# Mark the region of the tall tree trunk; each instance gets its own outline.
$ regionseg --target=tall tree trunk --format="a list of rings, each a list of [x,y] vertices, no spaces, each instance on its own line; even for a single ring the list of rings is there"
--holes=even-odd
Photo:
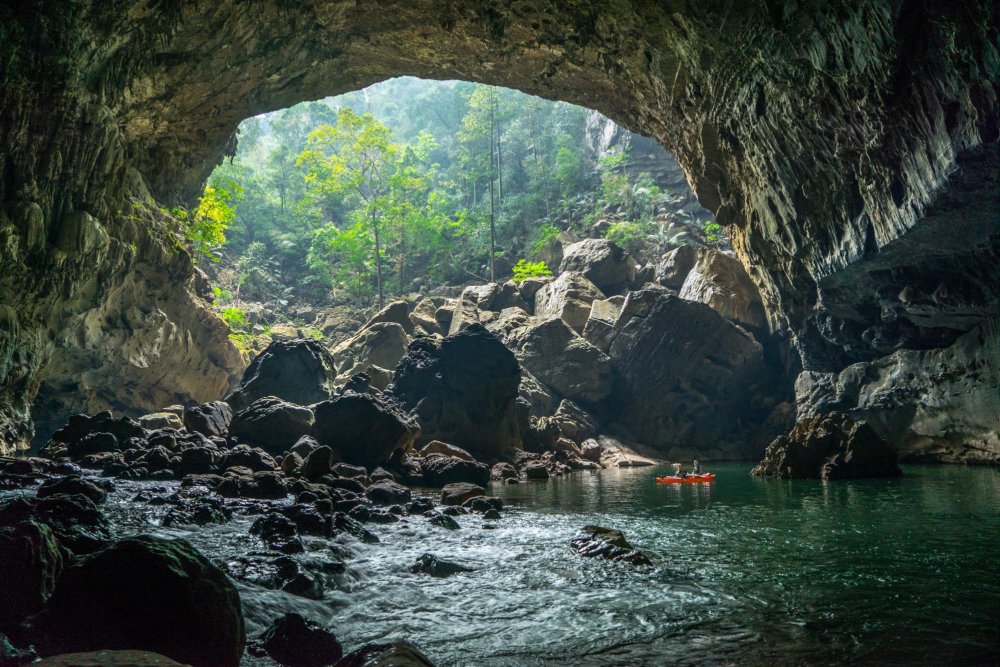
[[[493,132],[494,114],[494,109],[492,105],[490,107],[490,150],[489,173],[489,189],[490,203],[489,207],[490,217],[490,255],[489,259],[490,275],[490,282],[496,282],[495,263],[495,250],[496,238],[495,223],[494,200],[494,164],[493,160],[494,146],[494,136]]]
[[[377,280],[379,303],[379,309],[384,308],[384,293],[383,282],[382,261],[380,247],[380,236],[377,221],[376,211],[373,207],[372,214],[372,221],[375,244],[375,255],[377,275]]]
[[[496,129],[496,153],[498,184],[498,204],[502,208],[503,194],[502,165],[501,130],[498,97],[494,91],[493,100],[493,106],[495,110],[494,116]]]

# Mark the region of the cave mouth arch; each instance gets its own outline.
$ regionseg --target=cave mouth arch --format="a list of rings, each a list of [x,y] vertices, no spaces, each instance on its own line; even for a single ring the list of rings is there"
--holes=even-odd
[[[228,0],[221,3],[77,4],[63,12],[43,12],[28,2],[12,9],[2,102],[0,199],[18,237],[33,248],[40,242],[94,253],[69,262],[45,252],[10,255],[15,274],[48,276],[2,285],[4,330],[25,344],[14,373],[5,362],[0,379],[7,406],[1,425],[7,442],[23,438],[31,398],[54,347],[52,339],[98,363],[107,345],[91,338],[110,299],[120,299],[124,283],[144,305],[158,302],[149,288],[140,288],[127,248],[146,262],[146,283],[194,280],[183,260],[155,257],[145,238],[153,223],[117,217],[124,201],[147,187],[164,206],[192,199],[222,154],[242,118],[401,75],[480,81],[595,108],[626,127],[648,134],[675,153],[700,201],[731,229],[734,248],[764,297],[773,329],[789,333],[806,369],[833,372],[901,346],[918,346],[925,334],[920,326],[885,327],[877,308],[825,310],[816,287],[860,260],[884,263],[895,254],[880,252],[928,217],[954,216],[995,210],[999,80],[994,61],[1000,11],[987,3],[836,2],[830,5],[758,3],[548,3],[529,0],[501,7],[465,0],[372,3],[307,1],[291,7],[275,0],[246,5]],[[975,295],[977,312],[995,310],[998,277],[986,271],[974,293],[962,266],[995,264],[998,241],[989,232],[965,255],[961,238],[946,241],[960,258],[950,269],[949,288],[934,295]],[[180,296],[163,310],[163,320],[191,333],[194,343],[172,342],[178,348],[205,346],[204,332],[183,311],[198,308]],[[872,274],[877,298],[905,292],[891,271]],[[211,354],[186,351],[181,356],[222,382]],[[906,274],[934,269],[928,260],[911,258]],[[115,243],[76,234],[83,229],[107,230]],[[139,377],[116,384],[135,388]],[[152,350],[130,350],[135,360]],[[160,327],[150,319],[137,329]]]

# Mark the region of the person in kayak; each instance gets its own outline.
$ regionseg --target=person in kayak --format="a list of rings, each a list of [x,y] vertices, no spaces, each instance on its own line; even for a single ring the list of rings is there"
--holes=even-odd
[[[693,464],[692,473],[695,475],[701,475],[702,473],[702,469],[698,460],[694,460]]]
[[[682,463],[675,463],[672,465],[674,469],[675,475],[676,476],[682,479],[686,477],[688,473],[682,469]]]

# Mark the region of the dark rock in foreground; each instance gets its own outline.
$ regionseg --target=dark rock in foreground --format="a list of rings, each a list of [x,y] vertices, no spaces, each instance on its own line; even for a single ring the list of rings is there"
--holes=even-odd
[[[13,526],[0,527],[0,561],[3,565],[2,603],[0,603],[0,627],[6,628],[40,609],[53,592],[58,578],[63,568],[63,558],[57,539],[47,525],[30,519]],[[0,664],[5,664],[2,659],[0,655]]]
[[[447,560],[441,559],[434,555],[425,553],[418,557],[415,562],[410,565],[409,569],[411,573],[418,574],[427,574],[433,577],[442,578],[455,574],[474,571],[472,569]]]
[[[154,651],[197,667],[236,667],[240,662],[245,640],[245,631],[239,596],[230,579],[185,541],[140,536],[120,541],[75,563],[64,571],[56,590],[37,622],[43,638],[37,643],[44,654],[111,649],[138,649]]]
[[[313,412],[308,408],[284,401],[274,396],[265,396],[255,401],[235,416],[230,426],[230,433],[241,440],[261,447],[272,454],[280,454],[295,444],[298,439],[309,434],[313,423]]]
[[[587,557],[597,557],[618,562],[623,562],[638,566],[651,566],[652,562],[648,557],[634,548],[626,539],[621,531],[597,526],[584,526],[573,539],[571,543],[574,549],[581,555]]]
[[[318,624],[295,613],[287,613],[272,624],[260,637],[261,646],[272,659],[287,667],[323,667],[338,662],[343,654],[342,646],[333,634],[324,629]]]
[[[752,475],[798,479],[846,479],[870,477],[895,477],[901,475],[897,451],[865,422],[856,422],[842,413],[830,413],[821,416],[805,418],[797,423],[790,433],[778,437],[768,446],[763,459],[752,471]]]

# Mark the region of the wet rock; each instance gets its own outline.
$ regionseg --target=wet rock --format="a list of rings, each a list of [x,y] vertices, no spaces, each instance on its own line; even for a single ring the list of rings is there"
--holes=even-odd
[[[273,396],[266,396],[251,403],[247,408],[236,414],[230,426],[230,434],[244,442],[259,446],[272,454],[280,454],[295,444],[299,438],[310,433],[314,420],[314,414],[309,408],[286,402]]]
[[[580,555],[592,558],[596,557],[637,566],[652,566],[649,558],[634,548],[626,539],[621,531],[597,526],[590,525],[585,527],[576,534],[571,543],[573,547]]]
[[[365,487],[362,483],[355,479],[347,478],[328,478],[321,481],[330,489],[338,489],[351,492],[358,494],[364,493]]]
[[[26,649],[19,649],[12,644],[6,635],[0,634],[0,666],[5,667],[16,667],[36,661],[38,657],[32,646]]]
[[[563,257],[559,269],[560,274],[566,272],[576,272],[582,275],[606,295],[614,295],[629,290],[636,279],[636,261],[623,249],[607,239],[586,239],[563,247]]]
[[[315,423],[312,428],[312,434],[321,445],[327,446],[339,453],[342,460],[348,463],[373,468],[388,459],[396,449],[408,451],[420,433],[419,428],[399,410],[388,402],[376,396],[365,394],[345,393],[332,399],[315,405]]]
[[[451,530],[460,530],[460,525],[451,516],[441,513],[443,514],[434,514],[429,521],[434,525]]]
[[[299,474],[304,478],[311,481],[316,481],[325,475],[331,474],[334,455],[333,451],[330,447],[320,446],[308,453],[302,461],[302,463],[299,467]]]
[[[443,578],[460,573],[473,571],[472,569],[453,562],[442,559],[432,554],[426,553],[418,557],[415,562],[410,565],[409,572],[416,574],[426,574],[436,578]]]
[[[529,480],[547,480],[550,476],[547,466],[541,461],[528,461],[523,468],[526,478]]]
[[[38,624],[45,636],[42,646],[47,654],[104,649],[138,649],[154,651],[193,666],[215,667],[238,666],[243,652],[245,633],[239,595],[227,577],[185,541],[139,536],[120,541],[66,568]]]
[[[483,513],[483,519],[487,521],[493,521],[498,520],[502,518],[500,512],[495,509],[490,509]],[[488,527],[484,525],[484,528]]]
[[[469,499],[485,495],[485,489],[475,484],[462,482],[448,484],[442,489],[441,496],[441,503],[445,505],[462,505]]]
[[[70,476],[47,480],[40,485],[36,494],[40,498],[61,494],[80,494],[85,496],[97,505],[106,499],[108,491],[92,481],[80,477]]]
[[[242,411],[259,399],[270,396],[292,404],[308,405],[329,399],[334,393],[336,372],[333,357],[319,343],[309,340],[274,341],[246,367],[240,386],[225,399],[236,412]]]
[[[420,455],[426,457],[432,454],[439,454],[458,458],[474,462],[475,458],[468,452],[461,448],[439,440],[433,440],[419,450]]]
[[[408,514],[420,514],[432,510],[434,506],[433,502],[430,498],[424,497],[419,497],[414,499],[406,505],[405,509]]]
[[[86,455],[107,452],[117,451],[119,448],[118,440],[114,435],[104,432],[88,433],[78,440],[68,443],[67,448],[67,453],[73,457],[82,457]]]
[[[357,521],[341,512],[338,512],[333,515],[333,525],[336,531],[341,532],[345,532],[368,544],[376,544],[380,542],[379,538],[365,528]]]
[[[183,422],[189,431],[202,433],[207,436],[226,436],[233,418],[233,411],[229,404],[223,401],[215,401],[186,409],[183,414]]]
[[[318,624],[296,613],[288,613],[273,622],[271,626],[260,635],[260,642],[267,655],[280,664],[289,667],[322,667],[336,663],[343,655],[342,647],[333,634],[324,629]]]
[[[216,471],[218,465],[222,460],[222,456],[216,449],[205,447],[192,447],[181,451],[180,462],[174,468],[176,473],[182,476],[192,474],[208,474]]]
[[[271,455],[259,447],[251,447],[247,445],[238,445],[222,453],[219,465],[220,469],[225,470],[235,468],[245,468],[253,472],[266,471],[273,471],[277,465]]]
[[[514,466],[509,463],[501,462],[494,465],[491,470],[490,480],[501,481],[509,479],[516,479],[520,476]]]
[[[567,272],[562,274],[554,281],[546,284],[535,294],[535,316],[543,319],[560,318],[576,333],[582,333],[590,314],[592,301],[599,299],[604,299],[605,295],[590,281],[579,273]]]
[[[171,508],[164,517],[162,524],[167,527],[187,525],[202,526],[212,524],[220,524],[230,522],[232,511],[218,502],[202,501]]]
[[[408,503],[411,499],[411,493],[409,489],[397,483],[390,481],[381,481],[373,484],[365,490],[365,496],[376,505],[388,506],[397,504]]]
[[[295,523],[287,517],[277,512],[272,512],[255,520],[250,529],[250,534],[257,536],[272,550],[284,553],[298,553],[303,550]]]
[[[61,494],[30,500],[23,498],[13,498],[0,502],[0,525],[11,525],[32,519],[45,524],[52,530],[61,545],[78,554],[89,553],[104,547],[110,540],[110,531],[107,522],[94,503],[88,497],[78,494],[70,495]]]
[[[216,490],[221,496],[229,498],[248,498],[277,500],[285,498],[288,492],[287,485],[277,473],[269,471],[261,471],[248,476],[236,475],[224,478],[217,486]]]
[[[499,510],[503,509],[503,503],[501,499],[495,497],[477,496],[466,500],[461,507],[473,512],[484,513],[492,509]]]
[[[487,465],[457,457],[438,454],[433,454],[422,458],[421,463],[421,468],[426,484],[430,486],[443,486],[458,482],[467,482],[480,485],[484,485],[489,481],[490,469]]]
[[[368,644],[345,656],[334,667],[434,667],[432,662],[413,645],[405,641],[397,641],[392,643]]]
[[[902,474],[898,466],[898,453],[891,445],[877,434],[867,423],[855,421],[841,413],[830,413],[825,415],[805,418],[799,421],[789,434],[777,437],[767,448],[763,461],[753,469],[752,475],[800,479],[812,478],[831,479],[848,479],[870,477],[896,477]]]
[[[415,340],[397,367],[394,384],[387,391],[418,419],[424,441],[440,440],[460,447],[474,456],[484,458],[495,457],[508,447],[520,447],[521,441],[515,405],[520,381],[520,368],[514,355],[498,340],[481,326],[476,325],[441,341],[425,338]]]
[[[4,568],[3,601],[0,605],[0,627],[12,627],[24,618],[39,610],[52,594],[64,563],[58,540],[49,527],[32,519],[28,519],[13,525],[0,526],[0,560]],[[0,664],[3,664],[2,654]]]

